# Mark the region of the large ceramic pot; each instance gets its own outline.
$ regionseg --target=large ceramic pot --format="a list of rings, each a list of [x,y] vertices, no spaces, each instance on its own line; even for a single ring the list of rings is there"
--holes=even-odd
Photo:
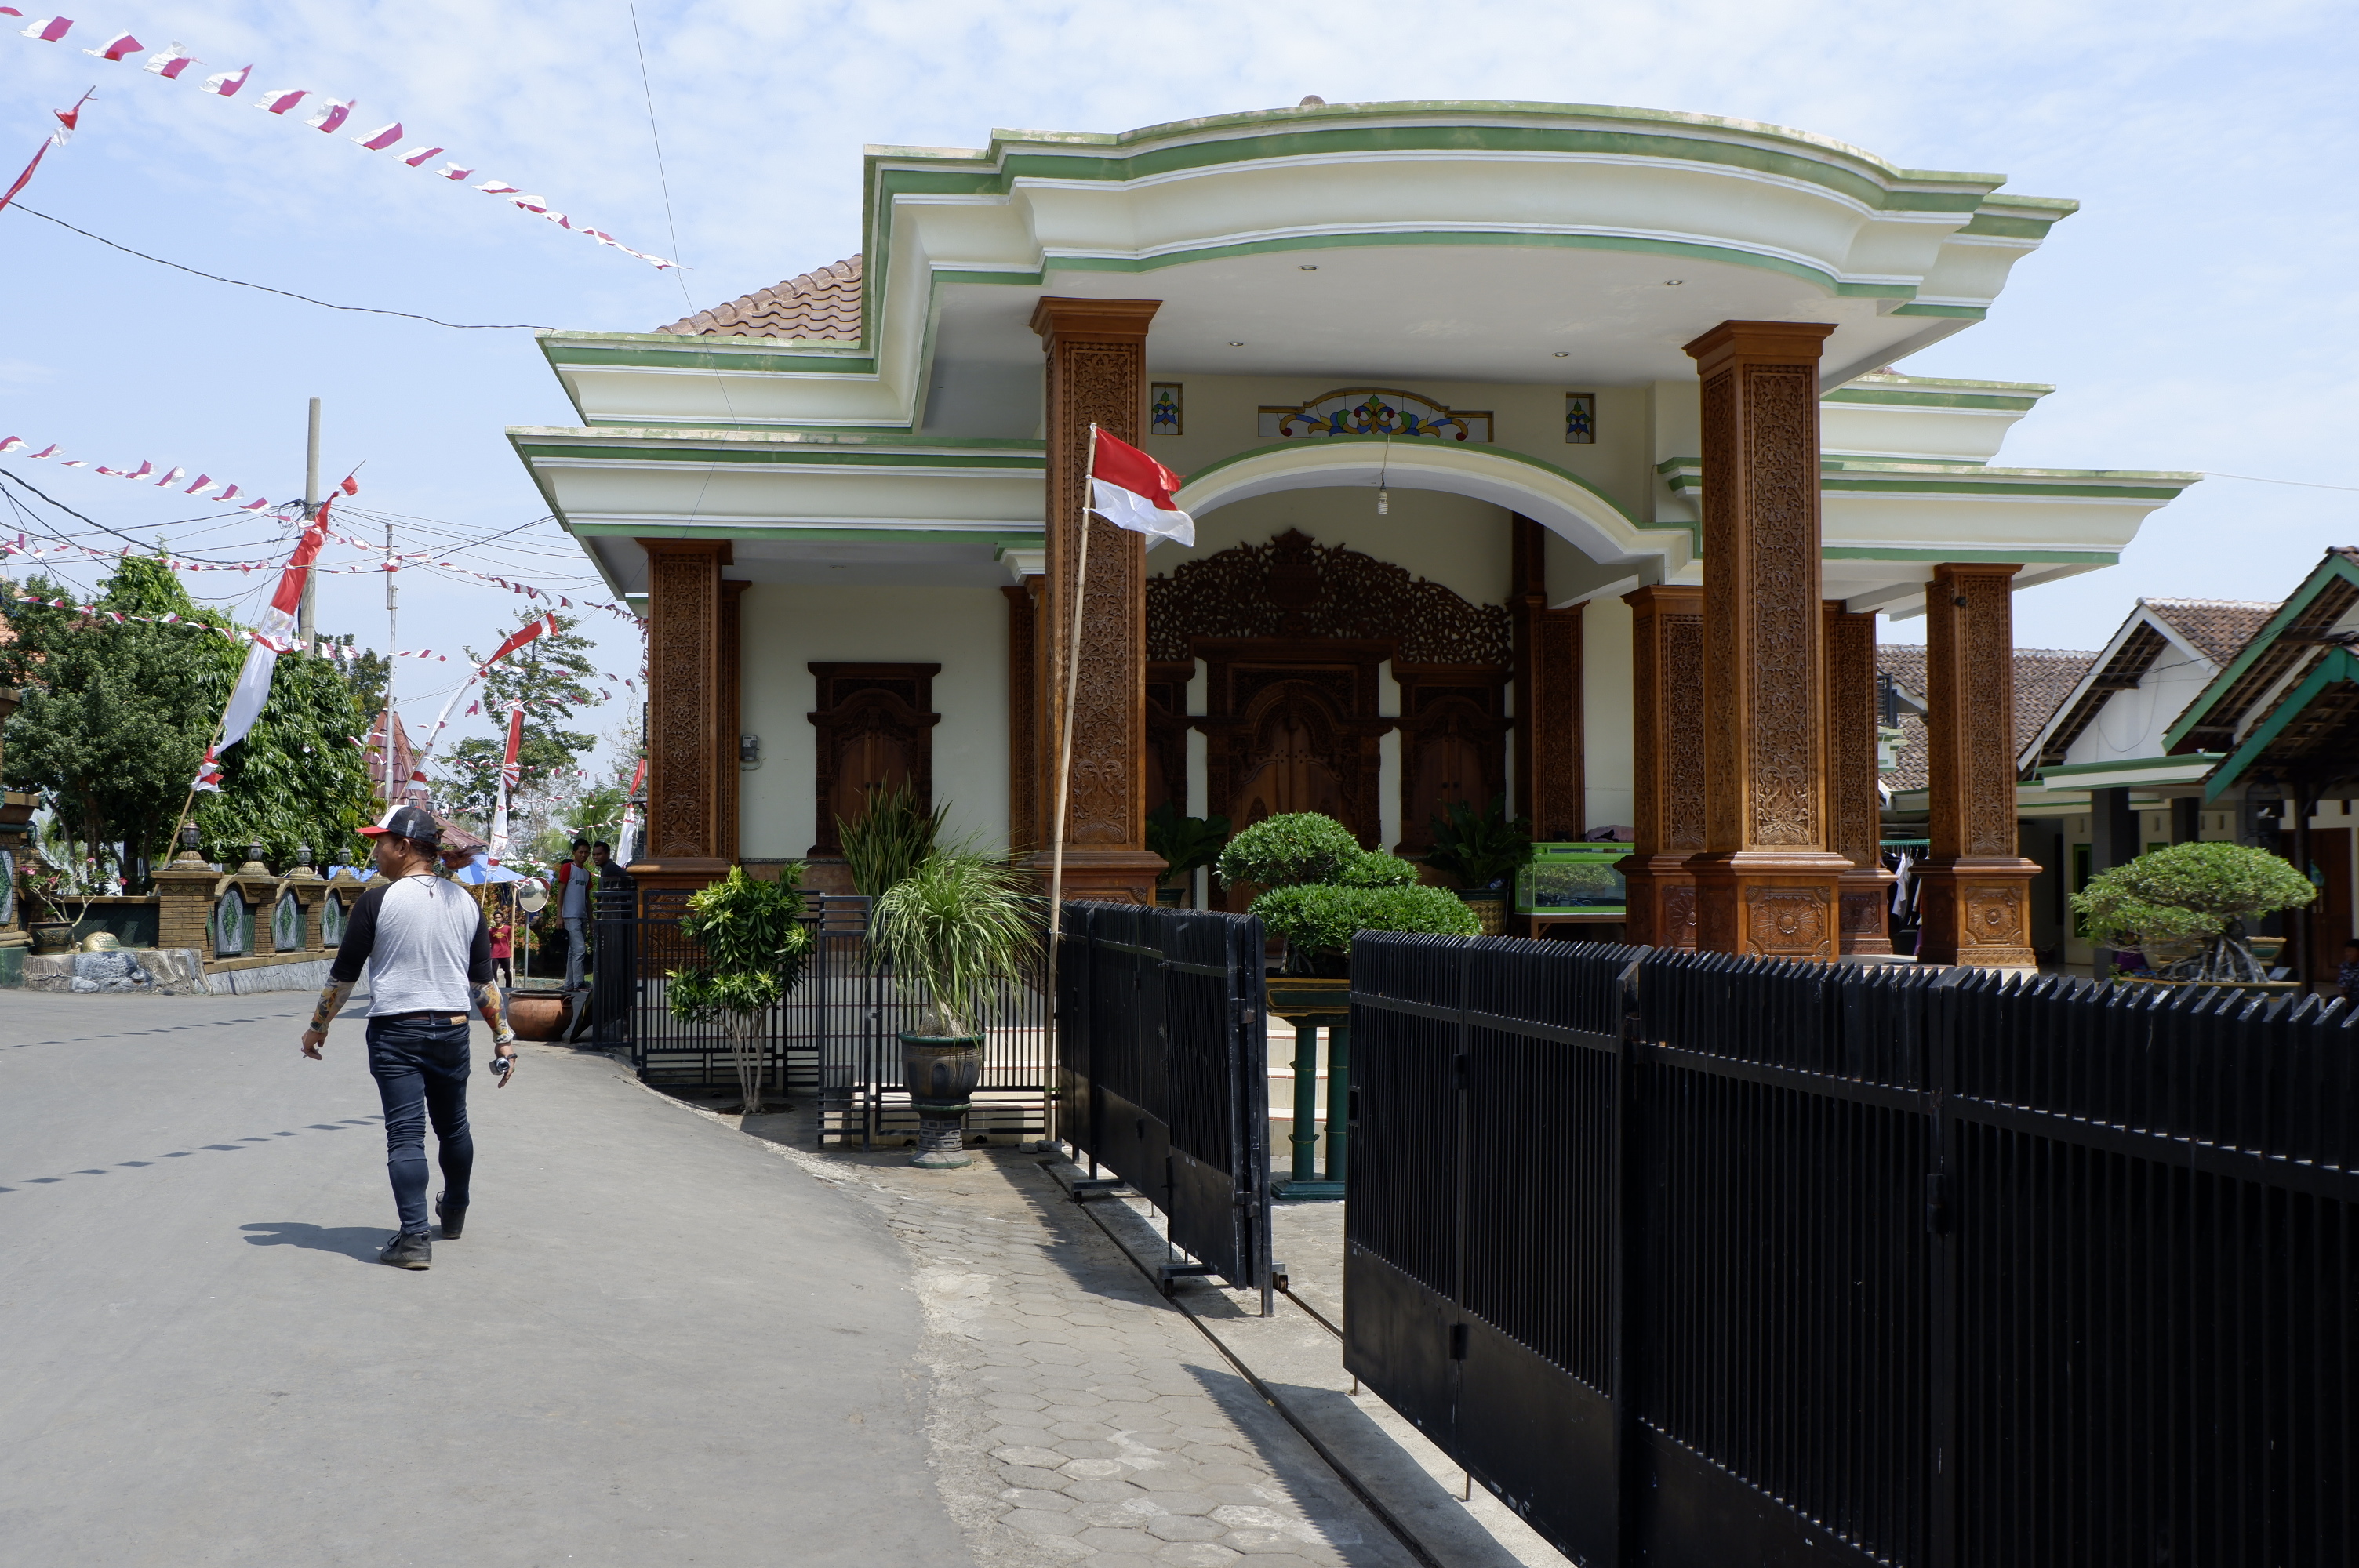
[[[74,944],[73,933],[74,927],[71,923],[40,922],[28,924],[27,928],[32,943],[32,950],[37,954],[54,954],[71,951]]]
[[[512,990],[506,996],[506,1013],[511,1030],[520,1039],[537,1041],[553,1040],[560,1036],[570,1018],[571,995],[563,991],[532,991]]]
[[[924,1036],[903,1033],[898,1036],[902,1049],[905,1089],[910,1094],[919,1124],[918,1151],[911,1163],[926,1169],[955,1169],[972,1163],[963,1148],[964,1120],[980,1077],[984,1041],[982,1036]]]

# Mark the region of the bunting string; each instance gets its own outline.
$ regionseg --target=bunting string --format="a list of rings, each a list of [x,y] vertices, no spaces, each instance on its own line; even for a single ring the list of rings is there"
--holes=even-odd
[[[177,41],[156,52],[127,31],[118,31],[81,52],[106,62],[122,63],[145,53],[144,71],[168,81],[201,81],[200,92],[226,100],[238,97],[249,86],[254,65],[198,78],[193,69],[202,63]],[[507,201],[512,207],[646,262],[660,270],[679,268],[679,263],[631,248],[607,232],[571,219],[544,198],[494,178],[472,186],[474,190]],[[299,116],[304,124],[323,134],[335,135],[353,118],[358,100],[340,100],[308,88],[258,89],[250,102],[262,112],[284,118],[295,114],[309,99],[313,112]],[[448,150],[441,146],[412,145],[403,124],[397,120],[344,138],[372,153],[391,153],[403,166],[422,170]],[[66,43],[77,24],[65,16],[30,17],[11,5],[0,5],[0,15],[27,19],[19,36],[38,42]],[[481,170],[445,158],[441,167],[426,172],[452,183],[470,182]]]

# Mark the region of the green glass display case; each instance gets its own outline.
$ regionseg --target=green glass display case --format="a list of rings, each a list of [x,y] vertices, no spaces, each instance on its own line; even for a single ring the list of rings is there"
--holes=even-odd
[[[1532,858],[1517,875],[1515,887],[1515,910],[1519,915],[1555,916],[1586,916],[1602,920],[1619,920],[1626,914],[1625,883],[1615,864],[1630,853],[1630,845],[1615,842],[1547,842],[1534,844]]]

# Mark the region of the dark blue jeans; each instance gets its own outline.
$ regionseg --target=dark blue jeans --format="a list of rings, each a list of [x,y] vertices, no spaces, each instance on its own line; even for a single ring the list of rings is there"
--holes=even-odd
[[[386,1134],[388,1172],[402,1231],[419,1235],[428,1231],[427,1187],[429,1168],[424,1151],[424,1133],[429,1118],[436,1136],[446,1204],[453,1208],[467,1206],[473,1152],[464,1101],[470,1062],[468,1024],[448,1022],[452,1013],[420,1017],[369,1020],[366,1029],[370,1070],[380,1090]]]

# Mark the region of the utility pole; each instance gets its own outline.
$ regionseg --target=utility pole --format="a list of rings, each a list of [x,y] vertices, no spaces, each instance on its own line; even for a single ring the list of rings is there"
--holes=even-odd
[[[397,595],[393,524],[388,520],[386,529],[386,603],[388,614],[388,637],[386,675],[386,688],[382,734],[386,773],[386,804],[389,811],[397,801],[395,735],[395,687],[397,665],[396,640],[397,633]]]
[[[319,468],[321,402],[316,395],[309,400],[306,471],[302,517],[307,527],[317,519],[320,503],[319,487]],[[315,569],[305,570],[298,617],[298,643],[308,657],[314,652],[315,622]]]

